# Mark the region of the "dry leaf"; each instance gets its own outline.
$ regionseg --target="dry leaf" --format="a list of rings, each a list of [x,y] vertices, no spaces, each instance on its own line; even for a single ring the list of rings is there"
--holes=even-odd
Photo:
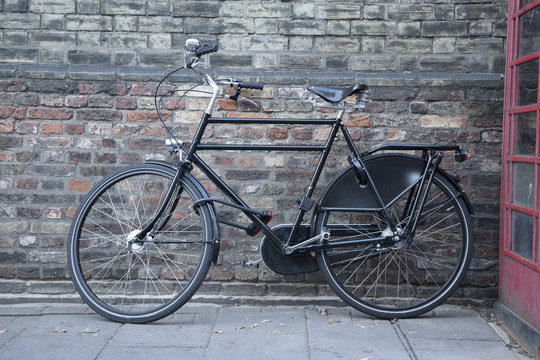
[[[223,334],[223,331],[219,330],[217,330],[212,333],[216,334]]]
[[[58,333],[65,333],[68,331],[64,329],[56,329],[54,330],[53,331],[53,332]]]
[[[239,326],[241,327],[237,327],[234,329],[239,330],[246,328],[243,326]]]
[[[254,324],[249,327],[251,328],[253,328],[251,329],[259,327],[261,325],[259,324]]]
[[[363,357],[365,358],[361,358],[360,360],[369,360],[369,357]]]
[[[335,323],[336,321],[330,318],[328,318],[328,323],[331,324]]]
[[[321,314],[320,315],[324,316],[328,315],[327,312],[323,311],[319,313]]]
[[[362,328],[366,328],[366,326],[361,325],[357,325],[357,327]]]
[[[0,334],[5,334],[7,331],[7,329],[2,329],[4,330],[0,330]]]
[[[281,333],[279,331],[275,331],[271,334],[275,335],[279,335]]]

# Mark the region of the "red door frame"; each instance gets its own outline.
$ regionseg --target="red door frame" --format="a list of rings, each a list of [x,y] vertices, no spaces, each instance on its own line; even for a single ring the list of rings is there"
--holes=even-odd
[[[540,253],[539,249],[540,219],[540,133],[540,91],[536,90],[536,104],[528,104],[520,107],[519,100],[520,82],[518,66],[531,61],[540,63],[540,42],[536,51],[529,54],[520,54],[519,43],[522,28],[521,16],[533,10],[540,12],[540,0],[509,0],[505,87],[504,108],[502,163],[500,253],[499,293],[501,302],[535,328],[540,330]],[[513,165],[518,163],[534,165],[534,196],[532,208],[513,203],[512,185]],[[516,241],[512,236],[512,215],[514,211],[531,216],[533,220],[532,239],[532,254],[530,259],[521,256],[512,250],[512,241]],[[530,117],[536,112],[536,131],[534,155],[523,156],[515,153],[516,126],[518,115],[527,113]],[[540,65],[538,71],[537,88],[540,83]]]

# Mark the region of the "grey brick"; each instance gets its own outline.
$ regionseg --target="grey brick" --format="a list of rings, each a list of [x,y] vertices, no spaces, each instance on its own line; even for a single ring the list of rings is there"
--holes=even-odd
[[[45,14],[41,16],[41,28],[47,30],[65,30],[64,19],[64,15]]]
[[[382,37],[367,37],[362,40],[361,48],[362,52],[373,53],[380,53],[384,52],[385,42],[385,38],[381,36]]]
[[[255,29],[255,33],[260,34],[277,34],[279,31],[279,26],[278,22],[273,19],[259,18],[255,18],[254,21]]]
[[[22,46],[27,45],[28,41],[28,33],[25,31],[10,31],[6,30],[4,31],[5,39],[5,44],[8,45]]]
[[[41,62],[46,63],[58,63],[56,64],[64,63],[64,52],[62,49],[54,48],[43,48],[41,49],[40,50],[40,58]]]
[[[40,13],[56,14],[63,13],[75,13],[75,0],[32,0],[30,3],[29,9],[31,12]]]
[[[67,57],[68,63],[73,64],[88,64],[86,65],[111,64],[111,55],[109,51],[103,50],[92,49],[84,50],[69,50],[67,53]]]
[[[77,35],[77,45],[80,47],[100,47],[101,45],[101,33],[99,32],[78,32]]]
[[[503,39],[487,39],[483,38],[481,39],[458,39],[456,43],[456,50],[461,53],[482,54],[484,55],[488,53],[504,53],[504,44]]]
[[[31,48],[0,48],[0,62],[9,63],[36,63],[39,59],[39,50]]]
[[[351,52],[358,52],[360,49],[360,42],[359,38],[335,37],[327,36],[320,38],[315,38],[314,47],[315,51],[326,52],[338,52],[342,53]]]
[[[310,3],[293,3],[293,14],[292,14],[294,18],[314,18],[315,10],[315,5]]]
[[[255,29],[253,19],[225,18],[219,18],[217,19],[210,19],[208,23],[208,31],[210,34],[233,33],[254,33]]]
[[[127,48],[131,49],[136,48],[147,48],[147,38],[146,34],[132,34],[124,33],[126,34],[116,33],[107,33],[102,36],[103,46],[107,47],[122,48]]]
[[[322,69],[323,65],[323,59],[321,56],[305,55],[307,56],[295,55],[282,55],[280,58],[279,67],[287,69]]]
[[[384,19],[385,13],[385,7],[382,5],[365,5],[363,9],[363,15],[364,19],[380,20]]]
[[[456,37],[461,36],[467,36],[467,22],[459,21],[424,21],[422,27],[422,36],[427,37],[435,37],[452,36]]]
[[[77,12],[80,14],[100,14],[100,0],[77,0]]]
[[[10,77],[15,77],[16,72],[18,67],[17,65],[10,65],[0,64],[0,77],[5,77],[3,78]]]
[[[289,50],[294,51],[312,51],[313,49],[314,41],[313,37],[305,36],[296,36],[294,37],[289,37]]]
[[[260,2],[247,2],[245,9],[245,16],[259,18],[281,18],[290,17],[292,12],[291,4],[287,3]]]
[[[387,50],[394,51],[400,53],[430,53],[432,50],[432,39],[405,39],[391,38],[387,40]]]
[[[135,68],[124,68],[118,69],[118,78],[122,80],[133,81],[139,81],[143,82],[148,81],[158,81],[162,79],[164,75],[164,72],[162,68],[154,68],[156,69],[146,67],[144,68],[137,67]]]
[[[501,18],[504,10],[501,6],[493,4],[469,4],[465,5],[456,5],[456,19],[459,20],[481,19],[496,18]]]
[[[194,18],[186,18],[188,19],[184,19],[184,26],[183,26],[185,33],[195,34],[206,33],[208,28],[208,19]]]
[[[455,51],[456,39],[454,38],[437,38],[433,40],[433,52],[436,53],[454,53]]]
[[[138,24],[139,25],[138,30],[141,32],[146,32],[169,33],[182,32],[183,30],[182,23],[181,19],[170,17],[140,17]]]
[[[217,53],[210,56],[210,62],[214,68],[239,67],[247,67],[251,66],[252,61],[252,57],[248,55],[235,55],[221,54]]]
[[[294,36],[303,35],[324,35],[324,22],[320,21],[312,20],[283,20],[279,22],[280,33],[286,35],[296,35]]]
[[[383,35],[390,36],[395,35],[396,31],[396,22],[390,21],[363,20],[359,21],[353,21],[351,28],[351,35]]]
[[[469,34],[472,36],[491,36],[493,33],[493,22],[491,21],[484,21],[481,20],[477,21],[471,21],[469,24]]]
[[[109,31],[113,30],[112,17],[108,16],[79,15],[75,16],[69,15],[66,18],[66,29],[70,31]]]
[[[149,1],[147,7],[148,5],[148,15],[171,15],[171,10],[169,1],[162,1],[158,0],[160,1]]]
[[[120,1],[114,0],[102,0],[101,8],[102,14],[117,15],[144,15],[146,12],[146,0],[124,0]]]
[[[350,22],[346,21],[328,21],[327,25],[327,29],[326,31],[327,35],[349,35],[350,33]]]
[[[387,14],[389,19],[394,20],[431,20],[433,17],[433,7],[430,5],[418,5],[412,4],[410,5],[389,5],[387,9]]]
[[[235,18],[244,17],[244,14],[245,4],[240,2],[225,2],[221,4],[220,5],[219,13],[220,17],[233,17]]]
[[[243,37],[241,41],[242,49],[250,51],[283,51],[287,50],[288,42],[287,38],[279,36],[251,36],[247,37]]]
[[[357,19],[361,17],[361,13],[362,7],[360,4],[346,4],[333,3],[329,4],[323,4],[317,5],[316,10],[316,17],[324,19]]]
[[[139,52],[139,63],[142,64],[152,66],[162,65],[179,66],[184,63],[184,55],[185,55],[183,51],[177,51],[171,50],[167,51],[163,50],[145,50]]]
[[[29,0],[4,0],[3,7],[3,11],[10,12],[27,12],[29,8],[28,5]]]
[[[381,71],[396,70],[396,57],[393,55],[376,55],[371,54],[367,55],[363,55],[355,56],[351,57],[350,66],[351,70],[362,71]]]
[[[130,65],[134,64],[137,56],[137,53],[134,51],[124,50],[126,51],[117,51],[113,53],[113,64],[116,65]]]
[[[32,65],[21,65],[19,71],[22,76],[26,78],[54,79],[65,79],[67,72],[67,66],[54,66]]]
[[[331,55],[333,56],[328,56],[326,59],[326,67],[329,69],[348,69],[349,65],[349,56],[343,55]]]
[[[403,37],[419,37],[421,34],[421,23],[419,22],[401,22],[397,24],[397,35]]]
[[[150,34],[148,37],[148,47],[154,49],[160,48],[163,49],[167,49],[171,48],[171,34],[169,33],[160,33],[158,34]]]
[[[72,46],[76,45],[76,33],[63,32],[41,31],[31,31],[29,39],[31,45],[44,46]]]
[[[69,78],[77,80],[106,80],[110,81],[115,79],[116,69],[112,67],[100,66],[71,66],[68,73]]]
[[[13,30],[18,29],[39,29],[40,25],[40,15],[35,14],[21,13],[0,13],[0,28]]]
[[[114,30],[118,32],[133,32],[137,31],[137,20],[138,18],[134,16],[115,16],[114,19]]]
[[[454,20],[455,16],[455,8],[453,5],[449,5],[437,4],[434,7],[434,19],[437,20],[444,20],[448,21],[450,20]]]
[[[217,2],[198,1],[194,2],[177,1],[173,1],[173,16],[190,17],[219,17],[219,3]]]

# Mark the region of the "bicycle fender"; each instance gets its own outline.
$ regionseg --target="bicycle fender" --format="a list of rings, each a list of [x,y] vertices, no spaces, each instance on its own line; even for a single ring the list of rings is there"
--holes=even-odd
[[[220,228],[218,224],[216,213],[215,209],[212,203],[208,202],[207,205],[208,205],[213,229],[212,228],[213,247],[211,260],[214,265],[217,263],[220,247]],[[187,178],[191,183],[195,185],[205,199],[210,197],[203,185],[194,177],[190,173],[186,172],[182,175]],[[144,162],[147,163],[164,166],[169,168],[177,172],[178,166],[172,163],[167,161],[151,159]]]
[[[414,156],[403,154],[377,154],[365,158],[364,163],[369,174],[375,184],[385,206],[390,205],[419,181],[422,175],[426,161]],[[362,186],[358,183],[355,166],[351,165],[335,176],[323,192],[318,203],[318,210],[332,209],[337,210],[377,210],[381,208],[370,186]],[[451,182],[457,192],[461,193],[469,212],[473,214],[471,203],[457,182],[446,172],[442,169],[436,170]],[[399,178],[396,174],[400,174]]]

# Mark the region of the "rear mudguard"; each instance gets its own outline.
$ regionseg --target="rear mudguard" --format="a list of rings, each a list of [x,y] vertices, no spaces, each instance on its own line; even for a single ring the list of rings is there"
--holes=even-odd
[[[424,171],[426,161],[418,157],[404,154],[380,154],[369,156],[364,159],[365,166],[385,206],[391,204],[418,182]],[[370,186],[360,186],[357,180],[356,168],[351,165],[336,176],[330,183],[323,192],[318,203],[314,216],[315,218],[318,212],[326,210],[374,210],[381,209],[381,205],[377,200]],[[455,180],[446,172],[439,168],[438,172],[451,182],[457,192],[461,193],[469,211],[472,215],[472,207],[469,200]]]
[[[213,250],[211,259],[214,264],[216,264],[218,258],[220,246],[220,228],[218,224],[216,213],[213,203],[209,202],[207,204],[208,206],[212,224],[212,233],[211,233],[213,244]],[[183,176],[187,177],[197,188],[204,198],[210,198],[207,192],[200,182],[189,173],[185,172]],[[154,164],[167,167],[177,172],[178,166],[170,162],[158,160],[148,160],[144,162],[147,163]]]

